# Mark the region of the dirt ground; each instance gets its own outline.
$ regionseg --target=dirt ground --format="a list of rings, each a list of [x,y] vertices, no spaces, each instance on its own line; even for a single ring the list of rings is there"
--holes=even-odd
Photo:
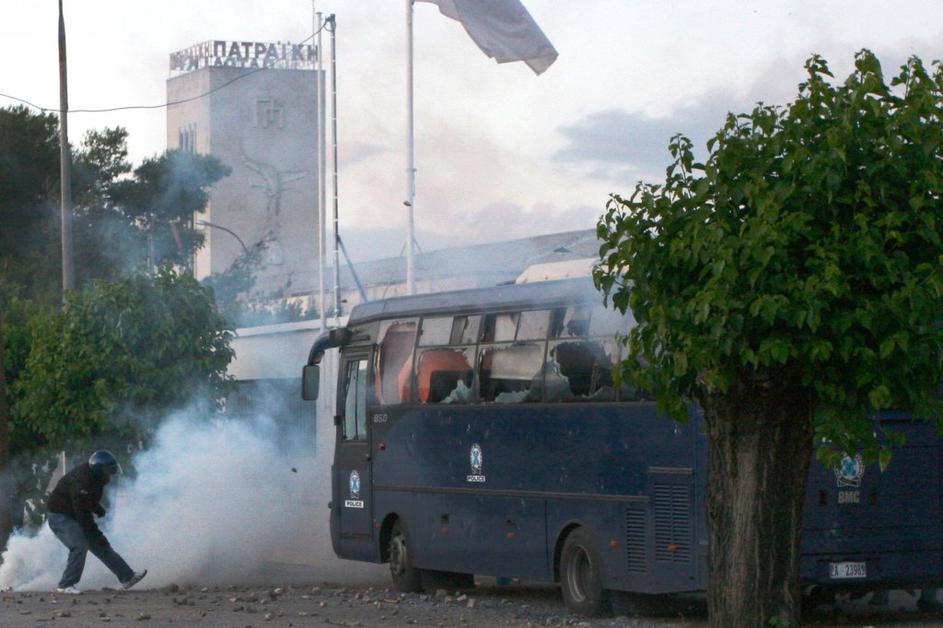
[[[493,580],[480,579],[475,589],[459,591],[438,590],[424,594],[396,594],[383,585],[350,587],[325,583],[276,587],[228,587],[172,586],[161,589],[120,592],[112,590],[92,591],[76,596],[47,593],[0,593],[0,626],[7,628],[33,627],[48,623],[56,626],[79,627],[107,624],[122,626],[151,626],[171,624],[184,626],[281,627],[328,625],[356,627],[377,626],[515,626],[522,627],[555,626],[604,627],[612,626],[695,627],[706,626],[706,609],[703,596],[672,596],[652,598],[619,597],[614,617],[589,619],[567,615],[555,587],[519,584],[498,587]],[[917,612],[914,599],[905,592],[893,592],[890,606],[877,612],[863,600],[840,599],[835,607],[820,607],[804,617],[807,626],[943,626],[943,616]]]

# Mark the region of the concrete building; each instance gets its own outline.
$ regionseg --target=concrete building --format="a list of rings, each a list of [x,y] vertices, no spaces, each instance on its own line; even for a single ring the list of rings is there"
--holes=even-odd
[[[196,225],[205,229],[206,244],[194,257],[194,272],[197,279],[227,270],[244,248],[265,241],[266,248],[255,290],[266,295],[290,289],[298,273],[317,266],[317,201],[318,193],[316,124],[319,113],[319,80],[315,69],[316,51],[313,47],[279,43],[209,41],[171,55],[171,76],[167,82],[167,96],[172,105],[167,108],[167,147],[216,156],[231,168],[232,173],[213,188],[207,212],[195,216]]]

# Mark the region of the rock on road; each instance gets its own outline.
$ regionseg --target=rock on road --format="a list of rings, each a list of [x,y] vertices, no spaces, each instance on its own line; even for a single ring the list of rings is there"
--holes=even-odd
[[[326,625],[355,627],[382,626],[511,626],[534,628],[541,626],[575,626],[597,628],[612,626],[665,627],[706,627],[706,610],[703,596],[669,596],[653,598],[619,597],[614,616],[595,620],[568,615],[554,587],[534,585],[496,586],[493,580],[483,579],[475,589],[458,591],[438,590],[423,594],[395,594],[383,585],[354,587],[327,584],[274,587],[235,587],[171,586],[160,589],[123,592],[108,590],[86,592],[78,596],[37,592],[0,594],[0,624],[5,628],[33,627],[46,624],[64,627],[111,626],[165,626],[288,627]],[[804,617],[807,626],[937,626],[943,624],[943,616],[916,612],[913,598],[902,592],[893,592],[890,606],[877,612],[862,600],[852,601],[841,599],[835,607],[820,607]]]

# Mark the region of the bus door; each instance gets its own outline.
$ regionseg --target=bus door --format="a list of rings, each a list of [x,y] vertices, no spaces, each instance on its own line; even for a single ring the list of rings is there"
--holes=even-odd
[[[335,450],[334,465],[335,496],[339,513],[339,533],[341,537],[362,536],[369,537],[372,533],[372,485],[367,415],[369,351],[347,350],[343,355],[337,409],[337,442]]]

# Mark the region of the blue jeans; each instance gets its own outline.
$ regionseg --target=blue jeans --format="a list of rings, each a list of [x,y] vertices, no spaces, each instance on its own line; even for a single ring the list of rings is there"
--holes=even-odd
[[[97,543],[90,542],[80,524],[70,516],[59,513],[48,513],[47,520],[50,528],[59,540],[69,549],[68,561],[58,586],[62,588],[73,586],[78,583],[82,575],[88,550],[92,552],[101,562],[113,572],[120,582],[125,582],[133,578],[134,572],[122,558],[108,545],[101,545]]]

